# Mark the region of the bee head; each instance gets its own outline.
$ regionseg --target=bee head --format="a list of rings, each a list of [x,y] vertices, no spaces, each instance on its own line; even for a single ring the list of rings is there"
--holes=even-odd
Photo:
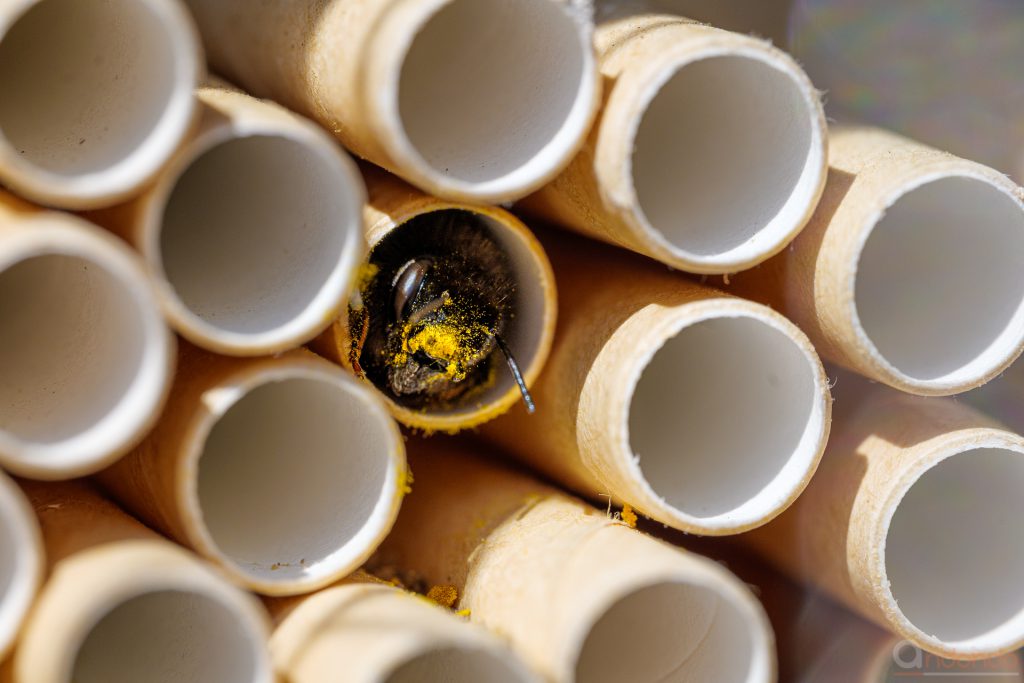
[[[516,304],[516,286],[508,257],[479,218],[467,211],[449,210],[422,215],[396,228],[372,249],[370,263],[373,276],[360,286],[362,305],[358,316],[350,310],[350,321],[359,321],[354,363],[375,385],[403,406],[418,408],[444,408],[467,401],[477,391],[494,385],[499,361],[494,350],[501,350],[528,404],[532,406],[520,373],[503,338],[512,323]]]
[[[394,320],[388,331],[387,349],[390,354],[388,383],[396,395],[425,395],[449,400],[459,395],[479,378],[496,345],[495,336],[497,328],[503,325],[503,311],[488,303],[485,292],[478,291],[474,284],[475,278],[460,278],[457,273],[467,266],[451,258],[421,257],[409,261],[399,270],[392,284]]]

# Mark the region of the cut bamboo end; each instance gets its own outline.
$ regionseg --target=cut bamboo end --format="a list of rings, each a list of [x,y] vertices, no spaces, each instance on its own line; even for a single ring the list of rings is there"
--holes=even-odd
[[[618,460],[631,472],[632,487],[614,490],[616,500],[635,500],[635,507],[657,520],[696,533],[719,535],[738,533],[763,524],[781,513],[804,490],[819,463],[829,432],[829,394],[826,375],[809,341],[796,327],[772,311],[747,302],[718,298],[667,313],[666,324],[644,349],[636,349],[628,384],[634,391],[614,413],[619,424],[627,420],[626,444],[619,444]],[[596,426],[588,420],[584,428]]]
[[[467,212],[482,219],[488,234],[498,245],[508,260],[517,304],[507,327],[505,341],[520,367],[525,384],[532,387],[548,357],[553,340],[557,313],[555,278],[544,250],[533,234],[519,219],[503,209],[451,202],[422,194],[395,178],[373,169],[364,168],[370,199],[364,215],[371,260],[375,249],[386,237],[398,235],[404,230],[440,230],[444,227],[411,223],[412,219],[451,212]],[[405,425],[430,432],[453,432],[478,426],[503,414],[523,398],[511,374],[500,367],[491,383],[465,401],[438,407],[410,407],[404,404],[383,384],[375,386],[395,418]],[[350,325],[353,311],[344,312],[311,346],[318,353],[351,369],[363,340],[352,335]],[[385,311],[377,311],[376,315],[391,315],[391,306]],[[441,258],[448,254],[430,254]],[[422,254],[410,254],[410,259]]]
[[[0,107],[0,180],[13,190],[40,203],[78,209],[109,206],[128,197],[148,182],[171,155],[193,122],[195,107],[193,94],[204,68],[197,34],[185,8],[176,0],[116,0],[100,3],[71,0],[15,0],[0,10],[0,91],[5,92]]]
[[[986,418],[952,401],[933,401],[875,390],[857,398],[840,395],[852,412],[840,422],[818,475],[796,505],[774,523],[746,537],[758,551],[789,572],[822,586],[847,604],[925,650],[952,659],[983,659],[1003,654],[1024,645],[1024,596],[1018,579],[1024,569],[1024,544],[1015,528],[1024,506],[1017,492],[1024,481],[1024,438],[994,427]]]
[[[4,660],[16,637],[34,599],[45,567],[44,556],[39,528],[31,508],[16,485],[0,472],[0,661]]]
[[[738,533],[760,525],[782,512],[803,490],[816,469],[828,437],[831,409],[828,378],[809,340],[792,323],[762,305],[727,296],[648,266],[638,259],[575,238],[551,235],[544,238],[559,281],[562,316],[558,338],[547,368],[535,387],[537,415],[516,408],[505,418],[486,427],[484,433],[539,470],[593,498],[609,497],[665,524],[694,533],[717,535]]]
[[[592,19],[580,3],[527,0],[511,5],[501,0],[431,0],[388,12],[370,49],[372,91],[367,91],[369,120],[397,171],[432,194],[477,203],[499,203],[521,197],[552,179],[573,158],[589,129],[599,102],[599,79],[592,46]]]
[[[807,223],[822,193],[827,175],[827,130],[819,94],[794,60],[768,43],[673,17],[645,15],[607,22],[598,28],[597,39],[602,75],[615,84],[583,152],[558,179],[525,201],[525,207],[582,233],[641,253],[683,270],[699,273],[729,273],[752,267],[782,250]]]
[[[899,619],[905,636],[948,657],[988,657],[1021,647],[1024,642],[1024,596],[1018,580],[1024,565],[1024,543],[1015,538],[1015,525],[1007,520],[1007,510],[1016,510],[1012,517],[1024,511],[1015,492],[1024,481],[1024,441],[1014,436],[993,432],[960,444],[950,444],[950,450],[933,454],[905,479],[888,505],[884,524],[883,569],[890,593],[882,607]],[[932,546],[946,539],[941,549]],[[1004,566],[989,567],[994,560]]]
[[[450,584],[459,594],[457,609],[468,610],[470,620],[504,635],[526,662],[547,680],[608,682],[626,680],[653,681],[672,676],[731,683],[775,680],[773,636],[762,609],[745,586],[716,563],[675,549],[640,534],[595,509],[532,480],[476,457],[482,447],[477,443],[437,439],[409,443],[416,484],[401,517],[374,562],[381,567],[406,570],[430,584]]]
[[[862,374],[906,392],[924,395],[948,395],[975,388],[1002,372],[1019,355],[1024,344],[1024,271],[1019,254],[1024,252],[1024,191],[995,171],[878,130],[838,127],[832,134],[832,168],[828,189],[809,227],[784,256],[735,280],[739,291],[754,298],[770,300],[805,329],[826,356]]]
[[[50,485],[29,484],[26,489],[37,511],[51,563],[49,576],[20,635],[13,662],[14,683],[133,683],[141,680],[163,682],[188,680],[197,683],[271,683],[273,677],[266,645],[268,634],[267,616],[255,599],[234,587],[188,553],[152,533],[80,484],[65,483]]]
[[[216,357],[190,347],[183,350],[179,373],[166,413],[147,439],[121,462],[99,476],[106,487],[134,514],[222,566],[231,578],[247,588],[270,595],[289,595],[323,588],[359,567],[391,528],[406,486],[404,447],[397,427],[375,395],[348,374],[310,353],[299,351],[273,358],[245,360]]]
[[[198,128],[159,175],[155,184],[133,205],[104,215],[101,221],[132,241],[150,266],[165,312],[176,329],[193,343],[227,355],[264,355],[299,346],[321,332],[338,313],[365,249],[360,212],[366,199],[362,179],[354,163],[323,130],[278,106],[225,89],[204,88],[197,91],[203,114]]]
[[[516,199],[541,186],[566,166],[581,145],[598,106],[600,85],[592,45],[592,20],[588,2],[539,0],[426,0],[410,3],[393,0],[329,1],[300,0],[287,6],[253,6],[245,0],[211,3],[188,0],[207,43],[213,68],[257,95],[272,97],[290,108],[317,119],[357,155],[385,167],[435,195],[472,203],[497,203]]]
[[[94,226],[70,216],[36,210],[0,192],[0,375],[4,378],[0,385],[0,465],[19,475],[41,479],[73,478],[100,470],[136,444],[155,421],[170,385],[174,340],[163,321],[143,269],[124,245]]]
[[[349,581],[299,600],[280,621],[271,640],[271,652],[277,674],[294,683],[330,683],[337,680],[337,671],[345,671],[346,679],[356,683],[533,683],[538,680],[499,640],[440,607],[388,584]]]

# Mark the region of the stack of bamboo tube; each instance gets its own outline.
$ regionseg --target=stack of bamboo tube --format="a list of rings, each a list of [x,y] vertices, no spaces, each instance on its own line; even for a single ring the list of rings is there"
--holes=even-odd
[[[1024,348],[1024,191],[998,172],[877,129],[827,126],[819,94],[794,59],[765,41],[676,16],[569,0],[11,0],[0,2],[0,252],[0,683],[633,682],[875,681],[947,667],[1024,678],[1013,652],[1024,644],[1024,436],[948,396],[979,387],[1006,370]],[[497,321],[463,323],[470,288]],[[409,332],[428,317],[449,326],[425,340]],[[438,298],[423,302],[445,263],[455,264]],[[428,398],[408,399],[409,381]]]

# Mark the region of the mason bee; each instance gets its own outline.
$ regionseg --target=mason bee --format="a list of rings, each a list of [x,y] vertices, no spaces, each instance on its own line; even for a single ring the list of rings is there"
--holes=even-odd
[[[482,218],[469,211],[450,209],[421,215],[392,230],[372,249],[357,296],[349,310],[349,326],[352,343],[349,360],[352,367],[400,405],[415,409],[443,409],[462,405],[493,384],[503,363],[511,373],[531,414],[535,407],[517,364],[505,340],[514,321],[517,302],[516,280],[508,257]]]

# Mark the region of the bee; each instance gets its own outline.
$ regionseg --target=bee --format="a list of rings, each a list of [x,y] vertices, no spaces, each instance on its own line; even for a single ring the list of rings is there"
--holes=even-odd
[[[351,333],[350,365],[398,404],[413,409],[442,409],[464,405],[494,383],[502,364],[509,370],[531,414],[535,405],[506,339],[515,321],[517,286],[510,260],[483,219],[469,211],[451,209],[421,215],[392,230],[372,249],[357,298],[349,310],[349,326]]]

